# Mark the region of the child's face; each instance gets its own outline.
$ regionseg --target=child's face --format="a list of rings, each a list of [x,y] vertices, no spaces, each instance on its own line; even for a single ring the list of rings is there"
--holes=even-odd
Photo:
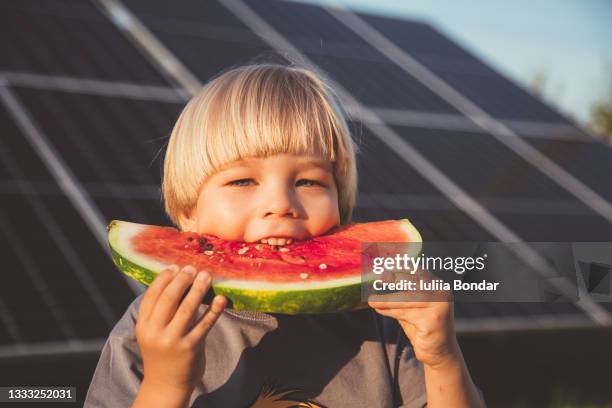
[[[212,234],[224,239],[251,242],[272,238],[281,238],[297,240],[323,234],[340,223],[337,188],[334,180],[332,164],[328,161],[319,159],[313,156],[281,154],[262,158],[250,158],[230,163],[207,179],[200,191],[196,207],[189,218],[184,218],[181,224],[182,230]],[[275,241],[281,244],[283,240],[268,240],[269,244]]]

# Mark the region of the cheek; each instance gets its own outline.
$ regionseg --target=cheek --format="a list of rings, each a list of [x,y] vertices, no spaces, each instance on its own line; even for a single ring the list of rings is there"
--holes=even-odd
[[[338,224],[340,220],[337,194],[331,192],[328,194],[304,196],[301,201],[309,215],[309,219],[315,224],[321,228],[325,229]]]
[[[198,232],[213,234],[223,239],[234,240],[242,239],[244,232],[244,228],[246,224],[251,210],[248,201],[232,199],[216,194],[212,200],[202,200],[198,208]]]

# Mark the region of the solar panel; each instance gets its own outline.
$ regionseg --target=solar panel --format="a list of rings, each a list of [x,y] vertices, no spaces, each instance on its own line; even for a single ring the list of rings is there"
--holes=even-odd
[[[96,7],[93,3],[75,0],[58,2],[50,0],[38,1],[9,0],[0,3],[0,23],[3,28],[3,33],[0,37],[0,69],[4,70],[51,74],[65,76],[120,80],[141,83],[166,84],[167,82],[142,55]]]
[[[365,21],[442,78],[492,115],[500,118],[570,123],[566,118],[532,95],[491,68],[477,57],[450,40],[441,33],[425,23],[373,15],[359,14]]]
[[[5,310],[14,322],[20,342],[35,342],[97,338],[104,337],[132,299],[133,293],[116,272],[106,253],[97,243],[66,197],[60,194],[49,194],[37,191],[34,184],[28,180],[23,169],[40,164],[35,152],[19,142],[25,139],[4,110],[0,110],[1,123],[10,138],[1,141],[0,166],[5,182],[18,183],[18,192],[3,191],[0,215],[1,242],[14,255],[7,258],[6,270],[11,274],[11,285],[1,285],[0,294]],[[37,173],[29,173],[27,177],[52,185],[56,184],[47,173],[38,168]],[[90,244],[84,244],[87,238],[94,242]],[[18,150],[20,155],[13,154]]]
[[[129,38],[93,3],[73,0],[53,1],[2,1],[0,17],[7,33],[0,37],[1,73],[14,95],[105,220],[118,219],[166,225],[170,223],[163,211],[159,188],[164,144],[185,102],[162,66],[135,38]],[[461,114],[453,105],[333,16],[329,10],[316,6],[278,1],[246,1],[247,6],[372,112],[380,113],[391,131],[413,147],[506,226],[525,240],[611,240],[612,225],[548,176]],[[27,271],[14,277],[14,285],[0,287],[0,321],[7,331],[0,330],[0,345],[103,338],[134,296],[59,184],[16,125],[14,115],[0,108],[4,155],[0,159],[0,243],[12,249],[10,269]],[[609,201],[612,190],[605,176],[611,171],[610,148],[592,141],[559,113],[520,88],[428,24],[359,14],[365,21],[491,115],[516,130],[529,143]],[[359,197],[353,218],[358,221],[409,217],[427,241],[491,241],[497,238],[477,217],[471,216],[418,169],[356,115],[350,127],[359,143]],[[124,4],[183,65],[203,82],[230,66],[257,61],[289,62],[295,56],[254,32],[252,23],[217,1],[172,3],[162,1],[128,0]],[[591,318],[573,304],[457,304],[458,324],[466,330],[499,329],[515,320],[518,328],[549,321],[558,325],[589,324]],[[57,81],[57,76],[73,79],[93,79],[99,82]],[[35,300],[22,296],[35,290]],[[71,246],[90,239],[91,245]],[[61,224],[60,237],[53,225]],[[572,140],[562,140],[565,131]],[[24,231],[36,231],[34,238]]]
[[[60,154],[68,159],[71,168],[78,169],[78,176],[81,181],[85,181],[134,184],[159,184],[160,178],[159,162],[152,164],[170,131],[172,123],[167,109],[171,109],[173,116],[181,108],[177,105],[168,105],[162,106],[148,102],[136,102],[114,98],[21,88],[16,88],[16,93],[28,109],[33,114],[44,131],[50,135],[50,140],[60,150]],[[148,103],[154,114],[167,118],[166,126],[161,130],[133,106]]]
[[[536,148],[542,153],[554,161],[596,192],[608,200],[612,200],[612,183],[609,182],[609,178],[612,173],[612,148],[604,142],[592,139],[584,141],[572,140],[561,140],[549,139],[545,140],[528,138],[523,138],[529,143]]]
[[[199,27],[207,25],[224,26],[244,30],[244,24],[217,1],[194,2],[192,1],[178,1],[173,3],[172,7],[168,7],[168,3],[163,0],[127,0],[122,2],[150,27],[160,23],[159,18],[163,18],[163,23],[174,20],[177,24],[190,26],[190,23],[195,23]]]
[[[127,99],[24,88],[16,88],[15,92],[36,119],[39,126],[49,136],[49,140],[74,171],[77,178],[86,187],[97,190],[94,199],[108,220],[117,218],[133,220],[137,222],[166,224],[167,220],[160,205],[160,193],[153,194],[151,186],[161,186],[161,163],[164,147],[175,119],[182,108],[182,105],[150,101],[136,101]],[[142,195],[140,186],[149,187],[146,200],[133,200]],[[132,194],[132,189],[136,189],[136,198]]]

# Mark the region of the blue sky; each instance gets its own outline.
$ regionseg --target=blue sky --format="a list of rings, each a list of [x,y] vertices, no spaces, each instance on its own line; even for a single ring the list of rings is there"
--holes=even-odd
[[[358,10],[428,21],[485,61],[520,84],[527,85],[536,73],[545,73],[548,77],[545,93],[545,98],[560,109],[583,122],[588,120],[591,106],[595,101],[604,99],[612,81],[612,1],[606,0],[480,0],[445,1],[439,0],[334,0],[336,2]],[[300,0],[305,2],[332,4],[327,0]]]

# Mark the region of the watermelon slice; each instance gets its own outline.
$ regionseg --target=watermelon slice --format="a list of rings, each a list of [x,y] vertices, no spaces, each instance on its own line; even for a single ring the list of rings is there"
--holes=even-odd
[[[367,305],[361,300],[361,242],[421,242],[421,235],[407,219],[352,224],[337,227],[325,235],[294,242],[281,247],[266,244],[224,240],[212,235],[182,232],[174,228],[140,224],[115,220],[108,225],[108,237],[113,260],[120,270],[134,279],[148,286],[162,270],[172,264],[182,265],[192,265],[198,270],[206,270],[213,276],[212,293],[225,295],[234,309],[287,314],[335,312],[362,308]],[[415,257],[420,251],[420,245],[411,244],[411,251]]]

